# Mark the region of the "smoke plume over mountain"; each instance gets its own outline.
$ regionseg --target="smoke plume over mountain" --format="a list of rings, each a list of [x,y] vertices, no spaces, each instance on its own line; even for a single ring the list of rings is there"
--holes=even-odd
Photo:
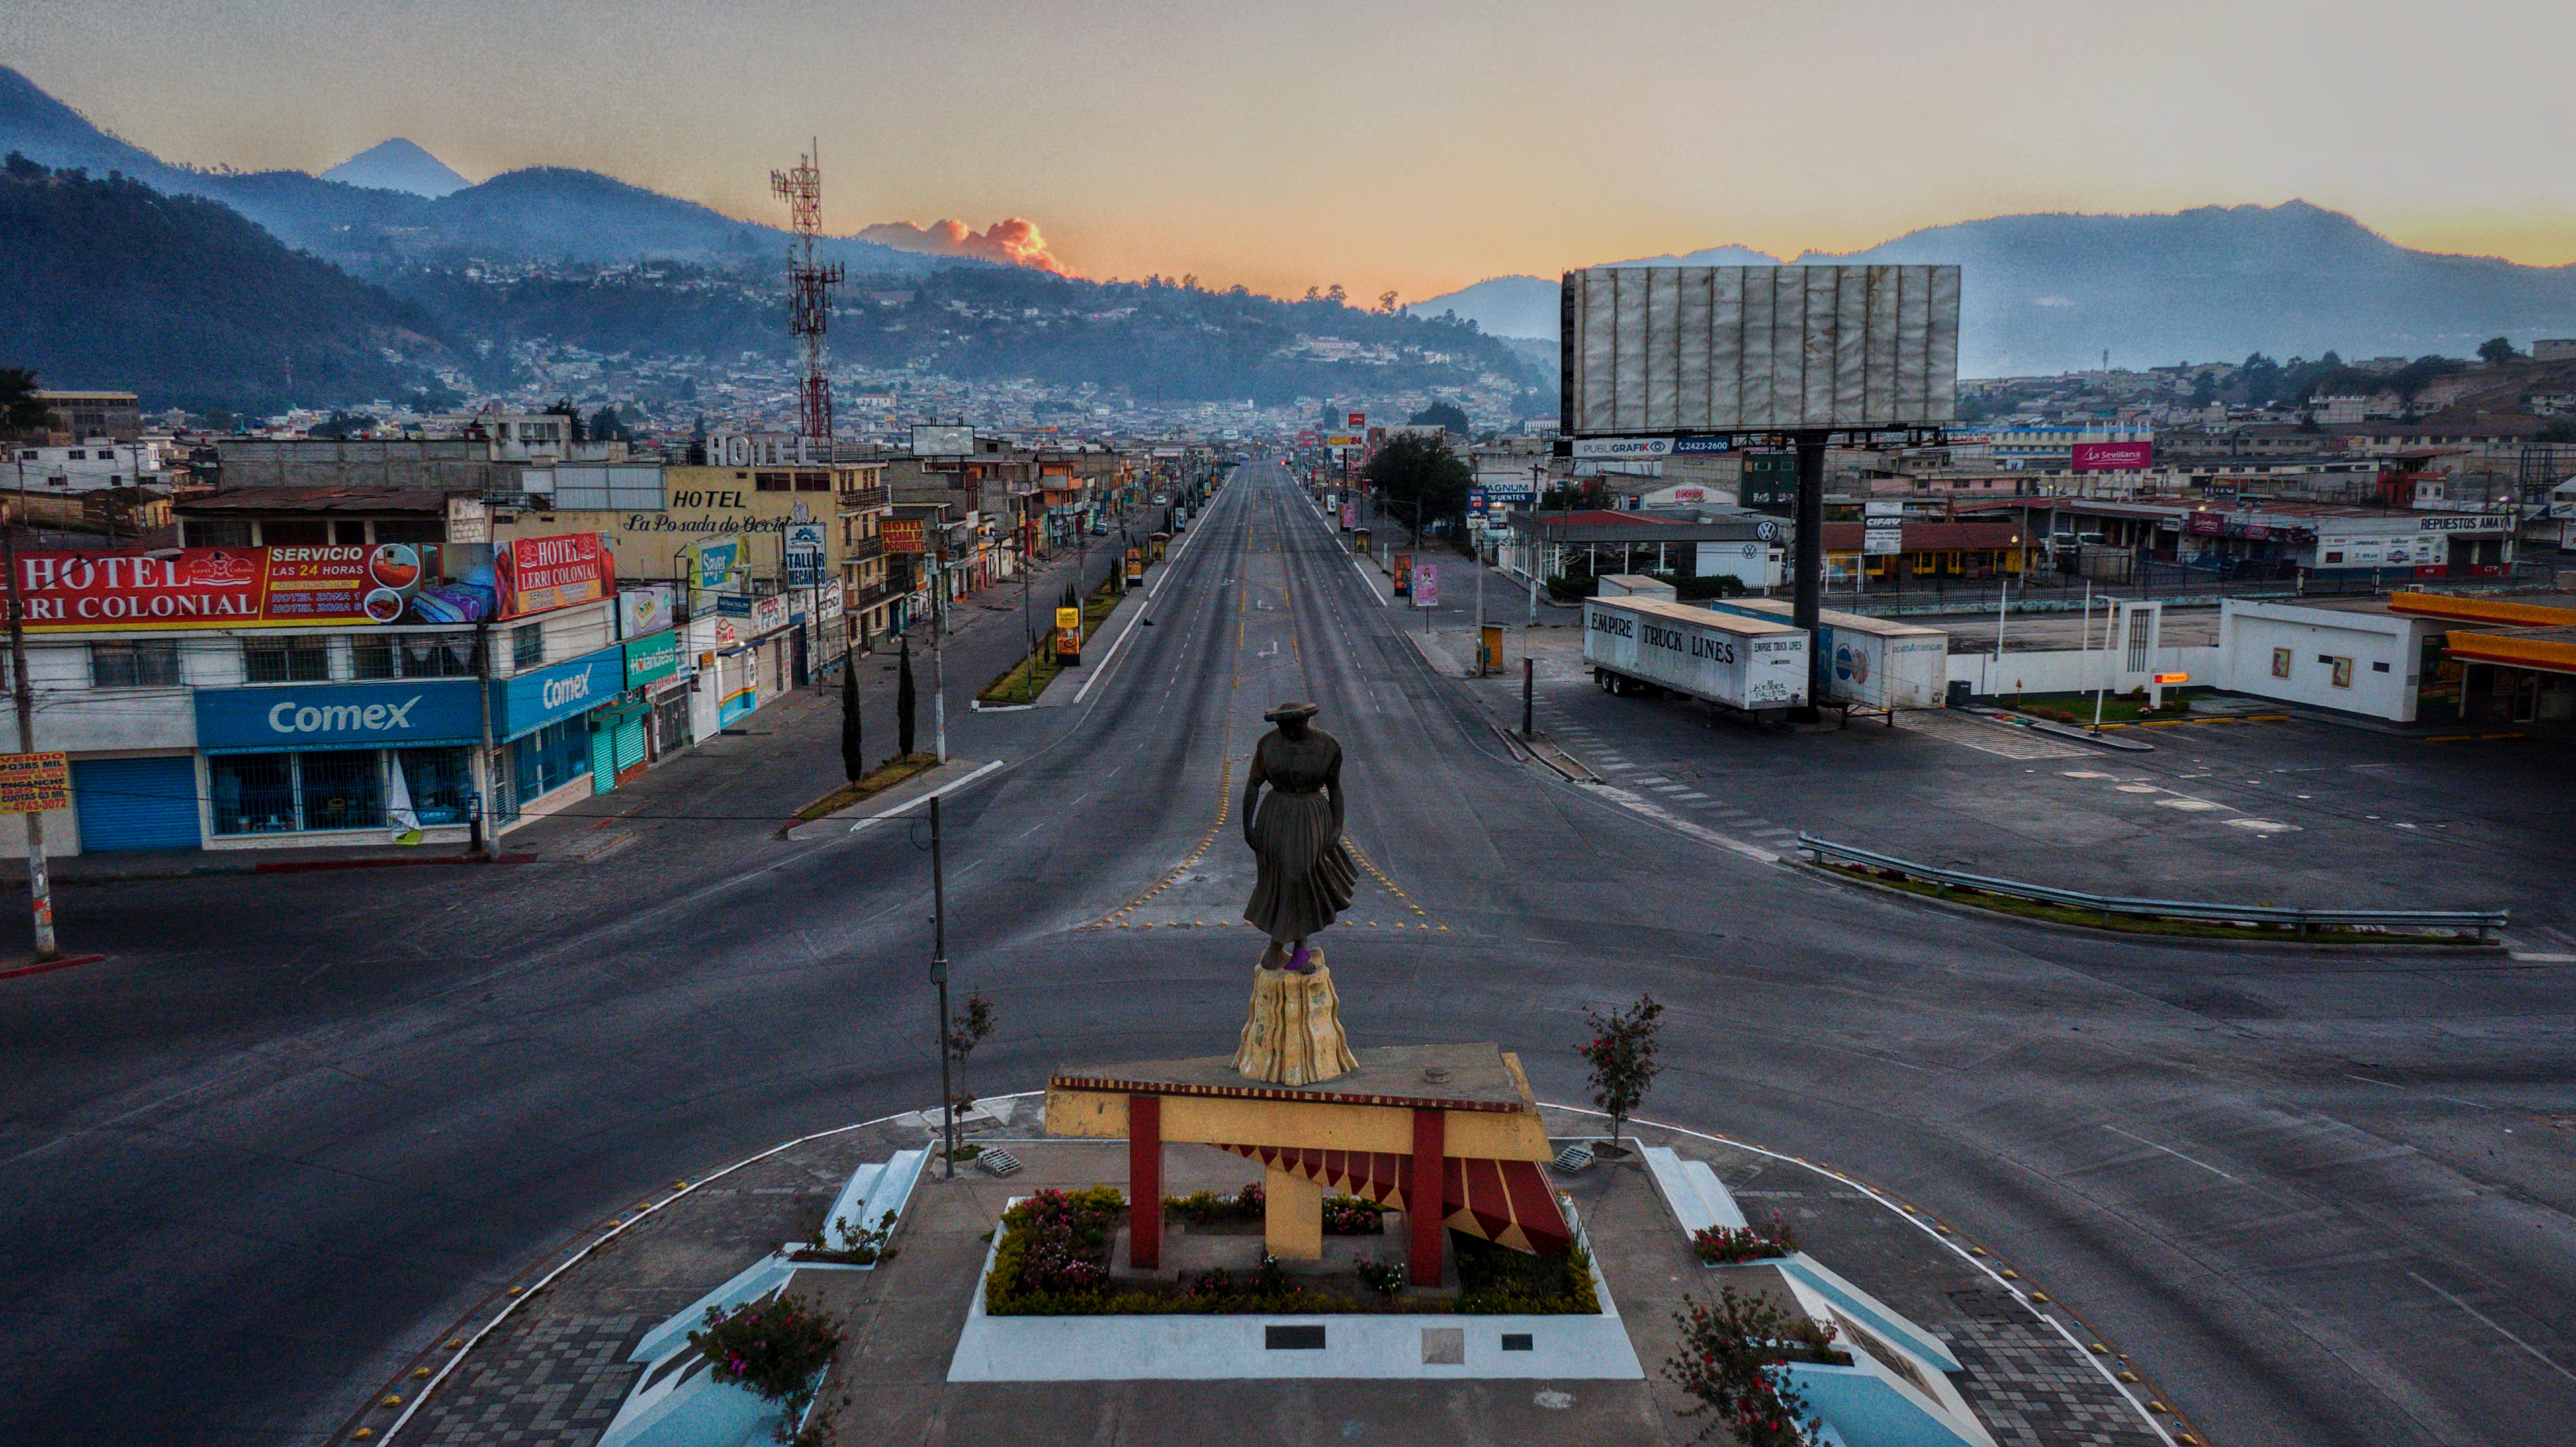
[[[870,225],[857,233],[857,238],[909,252],[972,258],[1034,268],[1063,276],[1077,276],[1075,271],[1051,255],[1037,224],[1017,216],[996,223],[980,234],[960,221],[943,219],[926,228],[905,221]]]

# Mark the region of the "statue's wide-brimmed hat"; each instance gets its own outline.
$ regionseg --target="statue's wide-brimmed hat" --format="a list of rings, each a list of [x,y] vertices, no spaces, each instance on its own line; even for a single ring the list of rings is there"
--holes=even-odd
[[[1280,723],[1310,719],[1320,712],[1319,706],[1313,702],[1297,701],[1280,704],[1262,715],[1266,722]]]

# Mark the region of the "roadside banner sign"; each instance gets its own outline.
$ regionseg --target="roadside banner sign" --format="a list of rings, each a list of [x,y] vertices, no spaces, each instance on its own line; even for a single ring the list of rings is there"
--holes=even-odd
[[[23,814],[71,808],[68,755],[62,752],[0,754],[0,813]]]
[[[1903,552],[1902,542],[1904,505],[1901,500],[1864,502],[1864,554],[1871,556],[1895,555]]]
[[[1438,563],[1423,560],[1414,564],[1412,568],[1412,595],[1416,606],[1427,609],[1438,607]]]
[[[2170,673],[2157,673],[2152,680],[2159,685],[2176,685],[2190,682],[2190,675],[2186,672],[2174,672]]]

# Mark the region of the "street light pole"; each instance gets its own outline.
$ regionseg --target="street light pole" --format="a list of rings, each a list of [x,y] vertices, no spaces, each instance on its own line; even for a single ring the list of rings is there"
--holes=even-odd
[[[5,535],[5,562],[8,572],[8,625],[10,660],[14,689],[18,752],[32,755],[32,691],[29,677],[15,536],[20,519],[12,517],[0,535]],[[51,960],[58,955],[45,853],[41,808],[24,813],[35,951],[38,960]]]
[[[2006,576],[1999,576],[1998,633],[1995,654],[1996,679],[1991,681],[1999,685],[1994,691],[1999,692],[1999,686],[2004,648],[2007,608],[2010,578]],[[2018,553],[2020,539],[2019,534],[2010,539],[2010,546]]]

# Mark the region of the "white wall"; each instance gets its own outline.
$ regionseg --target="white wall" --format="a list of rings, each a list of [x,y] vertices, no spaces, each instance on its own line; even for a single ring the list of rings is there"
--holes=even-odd
[[[2225,685],[2219,681],[2223,649],[2204,645],[2154,648],[2152,671],[2124,672],[2116,668],[2121,659],[2105,649],[2081,650],[2007,651],[1998,667],[1992,652],[1950,654],[1947,675],[1953,681],[1968,679],[1974,695],[2070,692],[2087,692],[2106,685],[2111,693],[2120,693],[2149,684],[2151,672],[2181,672],[2191,674],[2191,686]]]
[[[2229,600],[2222,607],[2221,642],[2228,661],[2224,686],[2231,691],[2402,722],[2415,721],[2423,638],[2437,626],[2429,620],[2286,604]],[[2351,660],[2347,686],[2334,685],[2334,658]],[[2274,676],[2276,650],[2287,650],[2287,678]]]
[[[75,809],[45,810],[43,826],[48,859],[76,856],[82,853]],[[27,855],[27,838],[24,815],[0,816],[0,859],[25,859]],[[22,872],[14,882],[23,886],[24,877]]]
[[[1781,586],[1783,551],[1777,545],[1755,542],[1703,542],[1696,545],[1695,571],[1698,576],[1732,576],[1749,588],[1764,589]]]

